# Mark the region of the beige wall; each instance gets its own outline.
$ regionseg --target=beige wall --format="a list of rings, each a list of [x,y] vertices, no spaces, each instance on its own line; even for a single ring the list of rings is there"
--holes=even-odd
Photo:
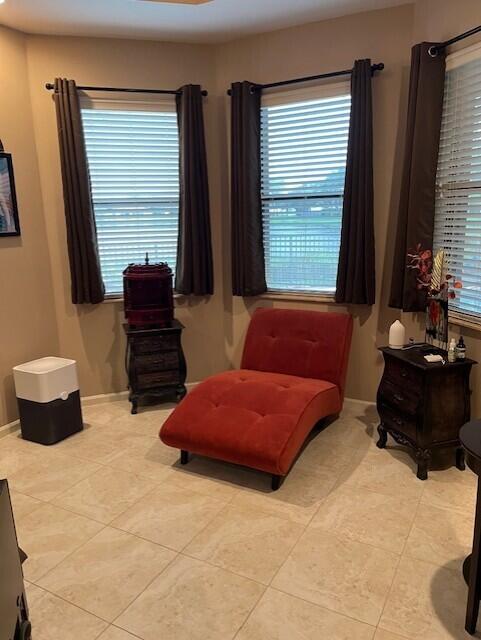
[[[210,299],[178,299],[176,315],[186,326],[184,341],[191,382],[239,362],[244,334],[254,307],[266,305],[319,309],[337,309],[335,305],[232,298],[230,291],[228,136],[229,100],[224,92],[234,79],[267,82],[350,67],[355,58],[370,57],[373,61],[385,63],[386,69],[373,80],[375,129],[374,135],[377,304],[372,309],[349,307],[356,320],[346,395],[373,401],[383,365],[375,347],[386,343],[389,324],[400,314],[387,306],[400,178],[411,44],[424,39],[444,39],[480,22],[479,0],[419,0],[413,4],[316,23],[247,38],[216,46],[172,44],[106,39],[25,36],[5,29],[0,30],[0,59],[11,61],[0,69],[0,84],[7,87],[0,103],[0,136],[15,156],[23,232],[21,240],[1,240],[0,264],[15,276],[0,283],[2,298],[0,321],[3,337],[0,364],[0,424],[15,417],[14,398],[10,374],[12,364],[50,352],[78,360],[82,393],[88,395],[123,390],[126,382],[123,366],[122,305],[109,302],[95,307],[74,307],[70,302],[70,289],[55,117],[51,94],[44,89],[44,84],[59,75],[75,78],[78,83],[151,87],[176,87],[184,83],[199,82],[210,92],[205,104],[211,194],[216,294]],[[469,350],[481,360],[481,334],[465,330]],[[473,376],[475,413],[481,412],[481,366]],[[419,318],[403,314],[410,335],[421,338],[423,334]],[[13,311],[4,303],[14,301]]]
[[[418,0],[415,7],[414,42],[424,41],[443,41],[468,30],[481,23],[481,3],[477,0]],[[479,362],[478,366],[474,367],[471,377],[472,397],[472,415],[479,417],[481,413],[481,332],[467,328],[450,326],[450,334],[456,337],[462,333],[465,338],[469,356]],[[477,35],[457,44],[448,50],[452,51],[481,42],[481,36]],[[403,314],[406,318],[402,320],[407,324],[410,320],[409,314]]]
[[[57,327],[53,300],[52,281],[41,198],[35,140],[27,78],[27,64],[25,36],[0,26],[0,135],[6,151],[12,153],[15,173],[22,237],[0,238],[0,426],[16,418],[16,405],[12,375],[12,366],[40,356],[47,352],[54,355],[58,352]]]
[[[29,78],[40,167],[40,174],[53,278],[60,350],[63,355],[77,359],[82,393],[88,396],[126,389],[126,378],[123,365],[125,344],[122,327],[123,309],[120,303],[106,303],[95,306],[73,306],[70,301],[70,286],[59,158],[54,107],[51,93],[45,90],[45,84],[57,76],[75,78],[78,84],[155,88],[176,88],[186,83],[199,83],[211,93],[205,103],[209,166],[213,215],[213,238],[217,271],[216,286],[217,294],[211,299],[179,299],[176,315],[185,325],[184,344],[188,360],[189,380],[196,380],[226,367],[223,343],[222,280],[219,266],[221,245],[219,233],[217,176],[219,172],[217,147],[219,131],[216,124],[215,71],[214,48],[202,46],[107,39],[28,37]]]
[[[374,114],[374,159],[377,303],[372,309],[349,307],[355,318],[354,332],[347,386],[347,396],[373,402],[382,371],[382,360],[375,347],[386,343],[389,326],[399,316],[405,324],[409,335],[419,339],[424,337],[424,317],[412,314],[402,314],[388,307],[394,239],[400,188],[400,169],[404,142],[405,112],[407,105],[411,45],[422,40],[444,40],[481,23],[481,6],[479,0],[418,0],[414,4],[311,24],[243,39],[224,46],[219,61],[218,75],[219,91],[233,81],[246,79],[263,83],[350,67],[354,58],[369,57],[374,61],[385,63],[386,69],[373,80]],[[329,310],[339,310],[336,305],[248,299],[226,299],[230,325],[226,336],[229,359],[235,366],[239,363],[243,338],[252,312],[256,306],[263,305]],[[481,336],[479,332],[464,328],[462,332],[465,337],[470,356],[481,362]],[[473,415],[481,414],[481,366],[474,368],[472,376],[473,400]],[[450,330],[455,337],[460,334],[461,328],[452,326]],[[468,41],[471,45],[477,38]]]
[[[355,58],[370,57],[373,62],[385,62],[385,70],[377,75],[373,82],[374,125],[375,207],[377,293],[377,304],[370,309],[365,307],[349,307],[355,318],[354,332],[347,386],[347,396],[369,400],[374,400],[381,370],[381,360],[375,346],[385,343],[387,330],[397,313],[387,310],[388,278],[392,240],[392,228],[399,191],[399,178],[400,146],[399,142],[400,108],[405,103],[413,19],[413,5],[405,5],[394,9],[371,12],[284,30],[244,39],[224,46],[218,69],[219,91],[226,88],[231,81],[247,79],[261,83],[314,74],[351,67]],[[229,357],[233,364],[238,364],[244,335],[253,309],[259,305],[267,305],[325,310],[345,310],[337,306],[317,303],[296,303],[236,298],[233,302],[228,299],[228,308],[232,308],[231,326],[227,336]],[[223,182],[229,178],[224,171]],[[224,100],[226,110],[229,103]]]

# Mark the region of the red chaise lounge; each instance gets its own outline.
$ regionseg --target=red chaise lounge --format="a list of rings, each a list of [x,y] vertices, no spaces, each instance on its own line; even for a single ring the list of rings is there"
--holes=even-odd
[[[287,474],[311,430],[321,419],[340,413],[343,404],[345,380],[352,333],[352,317],[346,314],[277,309],[258,309],[253,316],[247,333],[240,370],[229,371],[210,377],[195,387],[173,412],[161,429],[160,438],[167,445],[180,449],[182,465],[188,463],[189,452],[254,468],[272,474],[272,488],[277,490],[283,477]]]

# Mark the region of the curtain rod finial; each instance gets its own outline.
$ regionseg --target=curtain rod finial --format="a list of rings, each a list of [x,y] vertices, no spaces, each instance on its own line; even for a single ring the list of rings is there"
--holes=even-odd
[[[46,89],[49,90],[53,90],[54,88],[54,84],[50,83],[46,83],[45,86]]]

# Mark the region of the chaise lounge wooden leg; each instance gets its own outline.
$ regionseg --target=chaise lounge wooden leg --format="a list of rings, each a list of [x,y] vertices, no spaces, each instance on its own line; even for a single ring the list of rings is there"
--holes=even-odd
[[[272,491],[277,491],[280,487],[284,478],[280,475],[275,475],[273,474],[271,478],[271,485]]]
[[[180,461],[181,465],[186,465],[189,461],[189,452],[184,450],[181,450]]]

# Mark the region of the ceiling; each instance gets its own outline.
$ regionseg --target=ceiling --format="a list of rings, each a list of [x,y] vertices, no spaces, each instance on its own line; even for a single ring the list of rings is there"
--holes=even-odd
[[[359,12],[405,4],[410,0],[215,0],[200,3],[183,0],[175,0],[171,2],[146,0],[5,0],[5,4],[0,4],[0,23],[28,33],[64,35],[79,35],[134,38],[192,42],[222,42],[253,33],[259,33]]]

